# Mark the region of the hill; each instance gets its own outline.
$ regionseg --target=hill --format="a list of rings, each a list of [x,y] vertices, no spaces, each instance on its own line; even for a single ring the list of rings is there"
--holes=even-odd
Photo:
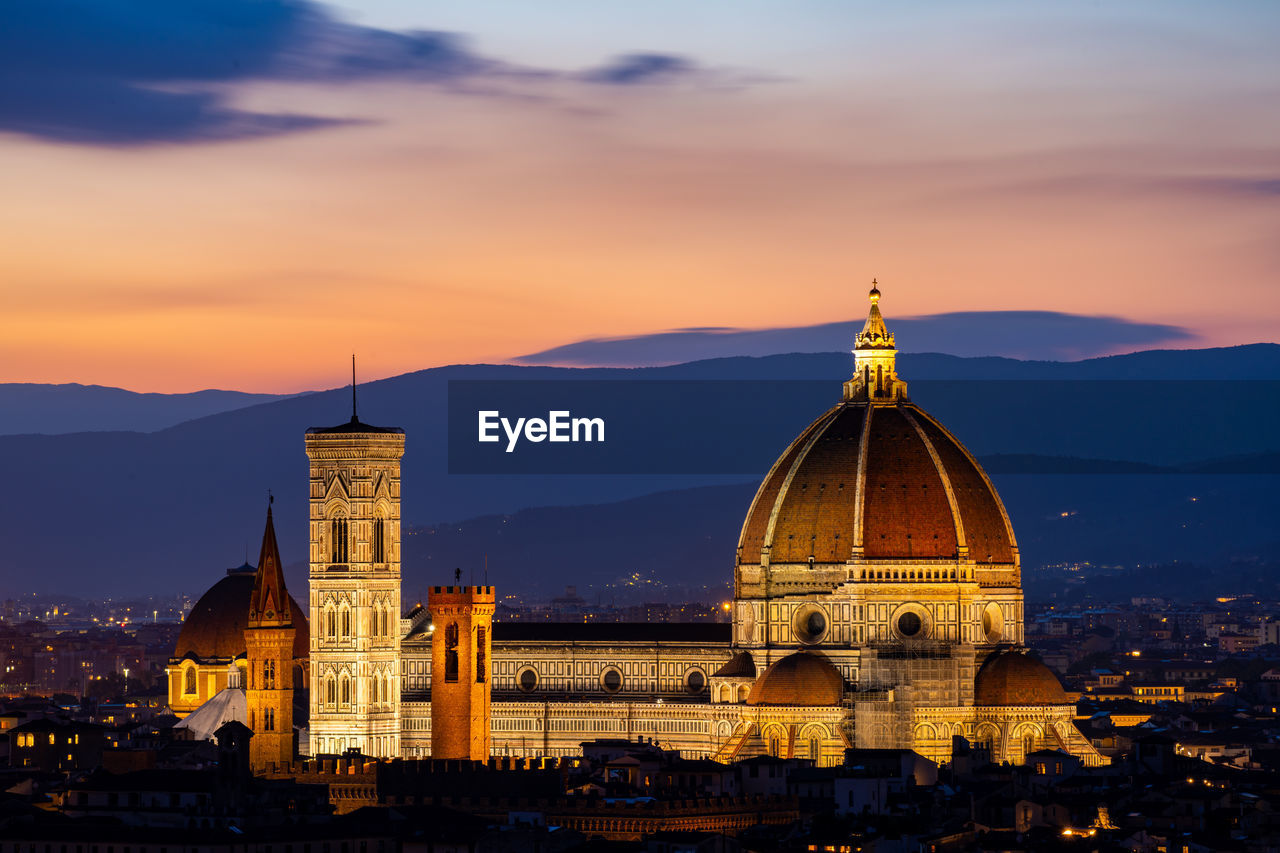
[[[406,428],[403,507],[406,524],[421,526],[542,507],[613,503],[658,492],[757,481],[791,438],[834,400],[849,369],[848,356],[818,354],[713,360],[665,368],[580,370],[487,365],[455,366],[422,371],[360,386],[361,415],[366,421]],[[266,490],[273,489],[283,557],[297,568],[305,562],[307,464],[301,436],[307,427],[342,422],[350,415],[349,389],[338,389],[220,412],[150,433],[112,432],[0,437],[0,462],[12,487],[0,492],[0,514],[12,535],[0,558],[0,581],[8,590],[45,590],[74,585],[86,595],[146,591],[202,590],[255,546]],[[1262,382],[1273,347],[1145,354],[1102,360],[1131,381],[1096,381],[1097,367],[1082,361],[1075,367],[943,356],[902,358],[913,396],[980,456],[995,453],[1111,460],[1150,466],[1191,465],[1208,458],[1277,452],[1272,426],[1280,415],[1275,373]],[[693,447],[716,447],[730,434],[742,449],[740,470],[717,474],[558,475],[450,475],[447,429],[448,382],[469,379],[735,380],[734,395],[684,400],[670,426]],[[1078,477],[1023,476],[1027,488],[1001,484],[1016,522],[1029,515],[1022,507],[1046,507],[1087,481]],[[1133,556],[1159,544],[1150,529],[1102,526],[1089,547]],[[786,406],[750,397],[757,380],[799,377],[826,381],[804,384]],[[729,525],[740,507],[686,515],[691,533],[698,523]],[[1257,381],[1134,381],[1179,376],[1233,376],[1252,370]],[[630,533],[600,552],[615,555],[645,550]],[[1240,525],[1225,518],[1230,541],[1252,541],[1236,534]],[[1024,556],[1036,559],[1035,537],[1026,532]],[[731,545],[716,562],[718,577],[732,560]],[[1032,381],[1034,373],[1066,370],[1068,375]],[[669,518],[646,535],[679,523]],[[1258,479],[1239,476],[1223,487]]]
[[[112,387],[73,384],[2,383],[0,387],[0,435],[31,434],[60,434],[90,431],[127,431],[152,432],[186,421],[226,411],[285,398],[292,395],[254,394],[235,391],[209,390],[180,394],[140,393]]]

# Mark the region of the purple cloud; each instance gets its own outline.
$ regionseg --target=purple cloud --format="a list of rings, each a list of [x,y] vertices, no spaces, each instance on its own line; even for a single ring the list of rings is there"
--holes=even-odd
[[[234,108],[226,102],[231,86],[253,80],[341,83],[386,78],[442,84],[476,79],[568,77],[606,85],[655,82],[692,72],[693,62],[659,53],[628,55],[577,76],[520,68],[475,54],[459,35],[444,32],[383,30],[339,21],[318,4],[299,0],[16,0],[0,7],[0,130],[66,143],[122,146],[236,139],[293,132],[349,123],[344,119],[305,115],[257,113]]]

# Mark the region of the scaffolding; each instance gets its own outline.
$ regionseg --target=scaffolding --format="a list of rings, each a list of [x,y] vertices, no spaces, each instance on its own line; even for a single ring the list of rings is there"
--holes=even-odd
[[[857,690],[851,695],[853,715],[853,741],[858,748],[914,748],[914,726],[917,708],[953,708],[971,704],[974,663],[972,648],[941,643],[915,642],[874,644],[864,648],[861,660],[861,676]]]

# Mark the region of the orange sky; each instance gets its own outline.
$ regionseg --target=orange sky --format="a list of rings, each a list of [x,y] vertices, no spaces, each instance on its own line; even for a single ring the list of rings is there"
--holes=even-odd
[[[676,327],[799,325],[859,317],[871,277],[880,278],[888,317],[961,310],[1043,309],[1189,326],[1210,346],[1277,339],[1280,196],[1275,79],[1250,82],[1252,72],[1157,91],[1076,80],[1070,68],[1022,82],[1013,67],[956,75],[904,58],[869,81],[848,68],[791,75],[762,61],[758,81],[718,85],[699,82],[602,90],[566,79],[502,81],[491,93],[384,80],[340,84],[261,82],[227,91],[233,104],[247,109],[362,119],[363,123],[253,140],[108,148],[8,134],[0,164],[0,366],[0,381],[99,383],[147,391],[184,391],[210,387],[281,392],[340,385],[352,350],[368,379],[446,363],[504,359],[586,337],[640,334]]]

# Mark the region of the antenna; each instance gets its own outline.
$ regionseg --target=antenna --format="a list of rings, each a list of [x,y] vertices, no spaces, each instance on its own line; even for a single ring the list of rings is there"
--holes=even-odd
[[[274,497],[271,490],[268,488],[269,508],[274,502]]]
[[[356,357],[354,353],[352,355],[352,405],[353,409],[352,420],[355,423],[358,419],[357,415],[356,396]]]

